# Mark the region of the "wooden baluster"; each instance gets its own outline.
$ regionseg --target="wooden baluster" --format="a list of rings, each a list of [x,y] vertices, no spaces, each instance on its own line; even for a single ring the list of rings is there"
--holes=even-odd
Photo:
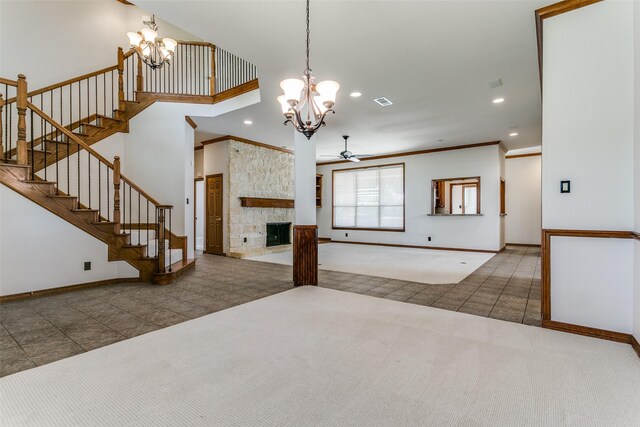
[[[17,88],[17,99],[16,101],[18,118],[17,131],[17,163],[20,165],[28,165],[28,154],[26,137],[27,131],[26,120],[27,98],[27,83],[26,78],[23,74],[18,75]]]
[[[125,105],[124,82],[124,52],[120,46],[118,49],[118,61],[117,65],[118,73],[118,115],[120,115],[124,112],[126,107]]]
[[[216,47],[215,45],[211,47],[211,60],[210,81],[210,96],[213,96],[215,93],[216,87],[215,89],[216,72],[215,57]]]
[[[137,73],[136,90],[139,92],[144,91],[143,84],[143,76],[142,72],[143,68],[143,63],[139,55],[137,55]]]
[[[4,104],[3,96],[4,95],[0,94],[0,158],[4,158],[5,153],[4,152],[3,139],[4,131],[2,119],[3,110]]]
[[[113,165],[113,174],[114,194],[114,198],[113,219],[115,223],[115,227],[114,228],[116,233],[120,234],[121,230],[120,195],[121,175],[120,168],[120,158],[115,155]]]

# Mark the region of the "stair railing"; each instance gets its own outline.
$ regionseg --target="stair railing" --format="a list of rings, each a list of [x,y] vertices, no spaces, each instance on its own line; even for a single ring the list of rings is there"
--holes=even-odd
[[[89,146],[71,131],[58,123],[32,103],[28,101],[27,106],[30,111],[29,122],[32,127],[44,129],[45,138],[38,137],[41,133],[33,131],[34,136],[29,143],[31,171],[31,180],[36,181],[42,180],[54,183],[59,196],[72,196],[78,198],[78,209],[88,209],[96,211],[98,223],[113,223],[116,233],[138,231],[131,234],[130,245],[147,245],[148,257],[158,257],[159,271],[164,272],[165,248],[164,238],[169,240],[169,246],[183,246],[179,236],[174,236],[171,232],[171,206],[163,205],[145,192],[133,182],[120,173],[121,163],[119,158],[115,156],[113,164]],[[157,218],[161,215],[169,218],[169,222],[159,226]],[[152,247],[151,242],[157,239],[156,248]],[[167,261],[172,262],[170,250]]]
[[[11,80],[0,77],[0,157],[6,161],[11,160],[14,156],[17,163],[21,165],[26,165],[28,161],[27,156],[27,138],[28,136],[26,116],[27,104],[27,81],[25,75],[19,74],[17,80]],[[14,145],[14,135],[16,136]]]

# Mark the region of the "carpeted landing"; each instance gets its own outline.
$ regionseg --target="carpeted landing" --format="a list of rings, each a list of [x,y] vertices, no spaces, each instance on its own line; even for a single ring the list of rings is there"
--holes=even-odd
[[[4,426],[29,425],[184,425],[273,426],[352,425],[375,426],[427,425],[520,426],[591,425],[624,426],[638,425],[640,418],[640,361],[631,346],[438,309],[316,287],[303,287],[287,291],[0,379],[0,424]]]

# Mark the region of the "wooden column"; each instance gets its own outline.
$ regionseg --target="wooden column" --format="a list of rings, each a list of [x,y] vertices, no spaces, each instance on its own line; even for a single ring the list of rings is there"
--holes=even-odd
[[[18,75],[17,88],[17,94],[16,101],[18,118],[17,129],[17,164],[22,165],[28,165],[28,156],[26,136],[27,132],[26,120],[27,98],[27,83],[26,78],[23,74]]]
[[[211,49],[211,60],[210,81],[210,93],[209,95],[213,96],[215,93],[216,88],[215,85],[216,70],[215,59],[216,46],[212,46]]]
[[[121,231],[121,227],[120,222],[121,217],[120,206],[120,184],[121,180],[120,165],[120,158],[117,156],[115,156],[113,165],[114,167],[113,171],[114,193],[114,199],[113,218],[115,225],[115,231],[118,235]]]
[[[293,258],[293,278],[295,286],[310,285],[318,285],[318,229],[317,225],[294,225]]]
[[[137,55],[137,72],[136,85],[136,89],[139,93],[140,92],[144,91],[143,84],[143,75],[142,71],[143,67],[143,62],[140,57],[141,56]]]
[[[119,114],[125,111],[126,106],[125,105],[124,82],[124,55],[123,51],[120,46],[118,49],[117,61],[118,77],[118,106]]]
[[[4,95],[0,94],[0,157],[4,157],[4,150],[3,139],[4,131],[3,127],[2,116],[4,104],[3,96]]]
[[[158,220],[156,233],[157,245],[158,267],[158,273],[166,273],[165,262],[165,255],[166,251],[165,244],[165,239],[167,238],[166,231],[166,210],[172,208],[172,206],[166,205],[157,205],[157,216]]]

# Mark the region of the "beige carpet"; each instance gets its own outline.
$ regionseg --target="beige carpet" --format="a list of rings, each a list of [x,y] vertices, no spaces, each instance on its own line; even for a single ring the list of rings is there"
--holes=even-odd
[[[366,275],[422,283],[437,284],[458,283],[481,266],[495,255],[490,253],[436,250],[336,243],[319,244],[318,259],[320,269]],[[250,260],[288,265],[293,265],[293,258],[292,251],[287,251],[246,258]]]
[[[64,426],[113,425],[326,426],[360,425],[365,426],[559,426],[563,425],[630,426],[640,423],[640,361],[630,346],[621,344],[394,301],[314,287],[303,287],[278,294],[57,362],[0,379],[0,424],[4,426],[29,425]]]

